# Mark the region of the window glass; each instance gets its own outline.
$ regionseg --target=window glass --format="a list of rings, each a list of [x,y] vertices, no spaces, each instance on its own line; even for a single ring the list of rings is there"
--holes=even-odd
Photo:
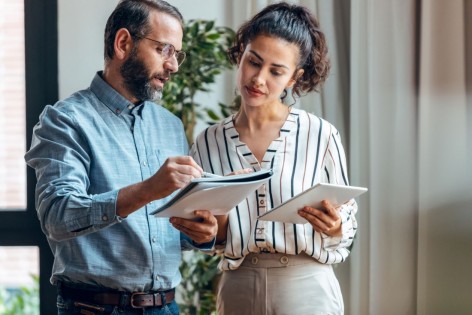
[[[26,167],[23,157],[26,149],[25,120],[25,88],[24,19],[24,0],[0,0],[0,108],[0,210],[10,210],[15,209],[26,210]]]
[[[0,314],[20,314],[39,315],[39,251],[38,247],[30,246],[9,246],[5,247],[0,247]]]

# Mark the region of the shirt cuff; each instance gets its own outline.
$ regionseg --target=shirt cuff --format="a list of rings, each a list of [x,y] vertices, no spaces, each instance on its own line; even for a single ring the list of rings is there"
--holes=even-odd
[[[181,244],[181,248],[184,250],[191,250],[195,249],[203,251],[208,251],[212,250],[216,242],[216,237],[214,237],[211,241],[204,243],[197,243],[193,241],[190,237],[181,232],[180,234]]]
[[[113,191],[93,196],[92,199],[92,220],[93,225],[101,226],[105,225],[109,225],[118,222],[120,222],[125,219],[121,217],[116,214],[116,204],[119,190],[115,190]]]
[[[322,232],[323,244],[323,248],[328,251],[334,251],[341,247],[347,247],[351,244],[352,240],[352,236],[351,236],[353,228],[352,226],[352,222],[349,218],[348,214],[344,212],[340,212],[341,220],[341,236],[329,236],[323,233]]]

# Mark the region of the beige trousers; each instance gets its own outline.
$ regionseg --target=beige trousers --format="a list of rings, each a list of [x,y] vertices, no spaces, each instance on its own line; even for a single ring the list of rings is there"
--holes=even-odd
[[[218,288],[217,307],[218,315],[319,315],[323,314],[338,315],[343,314],[344,308],[340,287],[333,271],[332,266],[319,263],[312,258],[304,254],[299,255],[269,254],[264,253],[260,254],[249,254],[245,259],[242,265],[236,270],[223,272]]]

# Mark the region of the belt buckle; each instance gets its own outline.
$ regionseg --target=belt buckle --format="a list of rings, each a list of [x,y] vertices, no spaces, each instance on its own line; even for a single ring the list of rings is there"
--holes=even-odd
[[[130,306],[135,309],[141,309],[145,307],[143,306],[139,306],[134,304],[135,300],[135,297],[138,296],[144,295],[148,295],[147,293],[143,292],[135,292],[131,294],[130,299]]]

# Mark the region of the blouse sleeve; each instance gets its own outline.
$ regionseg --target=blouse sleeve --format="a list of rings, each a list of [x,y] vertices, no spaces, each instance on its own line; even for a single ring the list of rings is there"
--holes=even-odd
[[[346,159],[344,150],[339,133],[334,126],[331,126],[330,138],[328,141],[328,146],[324,158],[322,166],[323,175],[322,182],[325,182],[340,185],[349,185],[347,173]],[[352,243],[357,230],[357,222],[355,216],[357,212],[357,204],[353,198],[350,201],[338,207],[342,222],[341,224],[342,236],[332,237],[323,233],[323,248],[328,251],[334,251],[341,248],[348,248]]]

